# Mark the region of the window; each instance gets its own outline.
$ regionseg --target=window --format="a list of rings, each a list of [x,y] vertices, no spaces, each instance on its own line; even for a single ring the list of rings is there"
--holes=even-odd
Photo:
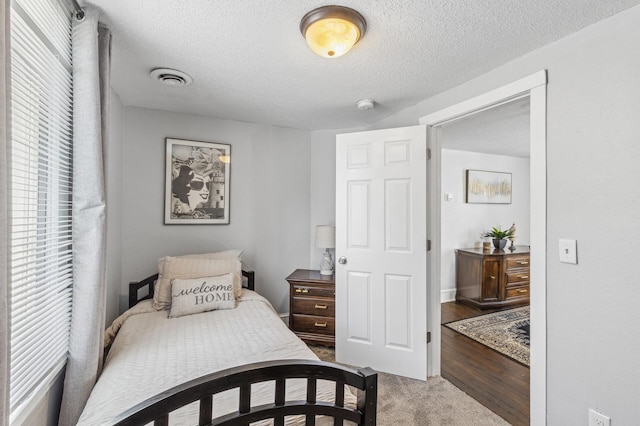
[[[72,224],[71,220],[72,184],[72,127],[71,8],[60,0],[13,0],[11,8],[11,106],[12,110],[11,197],[12,208],[11,255],[11,344],[10,401],[12,412],[32,395],[35,389],[52,375],[58,373],[66,361],[68,351],[72,290]]]

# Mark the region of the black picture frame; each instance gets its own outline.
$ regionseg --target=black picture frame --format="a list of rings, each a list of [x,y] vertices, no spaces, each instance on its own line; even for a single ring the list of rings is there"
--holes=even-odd
[[[168,225],[179,224],[198,224],[221,225],[230,224],[230,181],[231,145],[227,144],[170,138],[166,138],[165,191],[165,206],[164,223]]]

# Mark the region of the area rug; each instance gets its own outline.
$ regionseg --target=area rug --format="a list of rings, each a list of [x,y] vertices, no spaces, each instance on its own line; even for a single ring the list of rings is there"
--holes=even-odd
[[[456,331],[525,365],[530,366],[530,343],[529,336],[530,314],[529,306],[491,313],[472,318],[451,322],[443,325]]]

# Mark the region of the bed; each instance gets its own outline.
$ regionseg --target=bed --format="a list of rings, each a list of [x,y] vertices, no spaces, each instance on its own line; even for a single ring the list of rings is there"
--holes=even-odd
[[[377,374],[368,367],[357,371],[338,365],[320,361],[310,349],[286,327],[267,300],[254,291],[254,276],[252,272],[242,271],[246,283],[237,296],[234,309],[222,309],[170,318],[166,311],[154,308],[154,284],[158,279],[158,274],[130,284],[129,309],[115,321],[107,331],[108,351],[102,373],[91,394],[79,421],[79,425],[141,425],[153,422],[157,425],[312,425],[349,424],[376,425]]]

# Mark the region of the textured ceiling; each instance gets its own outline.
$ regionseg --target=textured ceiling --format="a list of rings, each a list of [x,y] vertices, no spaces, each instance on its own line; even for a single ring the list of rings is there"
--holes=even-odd
[[[634,5],[640,0],[359,0],[346,0],[338,4],[358,9],[367,21],[367,32],[350,53],[338,59],[323,59],[312,53],[299,32],[299,20],[309,10],[328,3],[316,0],[86,0],[80,4],[92,4],[98,7],[113,33],[112,86],[125,105],[150,108],[304,129],[334,129],[365,126],[501,65],[524,54]],[[181,88],[163,86],[149,77],[150,70],[159,67],[176,68],[193,76],[193,85]],[[359,111],[354,104],[362,98],[373,98],[377,103],[376,109]]]
[[[466,151],[488,154],[528,158],[530,157],[530,103],[528,97],[485,110],[442,126],[441,139],[443,149]]]

